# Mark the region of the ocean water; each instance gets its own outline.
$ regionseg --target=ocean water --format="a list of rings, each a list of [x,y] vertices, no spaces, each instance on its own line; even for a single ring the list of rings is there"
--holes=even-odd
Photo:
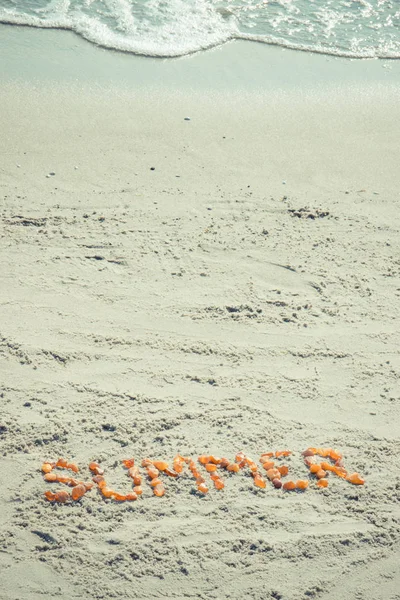
[[[67,29],[102,47],[143,55],[158,57],[176,57],[217,46],[236,39],[251,40],[299,50],[357,58],[400,58],[400,0],[141,0],[0,0],[0,22],[46,28]]]

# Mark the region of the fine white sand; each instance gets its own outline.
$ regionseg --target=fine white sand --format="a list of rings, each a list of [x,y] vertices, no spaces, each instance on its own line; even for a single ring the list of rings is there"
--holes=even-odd
[[[399,89],[394,78],[387,82],[383,66],[328,60],[250,45],[255,53],[287,65],[285,83],[270,85],[261,77],[251,90],[235,80],[236,45],[176,62],[148,62],[148,83],[143,60],[106,53],[79,42],[85,60],[86,51],[123,67],[107,87],[101,77],[88,81],[27,72],[23,82],[12,77],[10,53],[0,93],[1,176],[0,299],[1,312],[0,497],[0,599],[162,598],[399,600],[399,369],[400,300],[398,143],[400,131]],[[127,492],[131,485],[119,461],[128,456],[172,459],[177,452],[194,457],[210,452],[232,458],[240,449],[256,460],[263,451],[288,448],[295,452],[288,461],[293,479],[308,477],[299,453],[310,445],[333,447],[344,453],[344,466],[365,476],[366,486],[357,487],[331,476],[328,490],[320,491],[312,480],[305,494],[256,489],[248,473],[224,478],[226,489],[200,497],[188,475],[166,481],[166,497],[154,498],[147,483],[140,501],[121,504],[103,500],[94,489],[78,503],[56,506],[44,501],[40,463],[63,456],[80,464],[83,479],[89,479],[88,461],[101,460],[110,486]],[[324,85],[300,85],[299,64],[306,73],[324,73]],[[206,79],[214,59],[225,80],[187,85],[187,81]],[[164,64],[170,80],[149,82]],[[44,40],[55,32],[34,32]],[[66,45],[78,42],[66,34]],[[137,83],[129,68],[141,74]],[[286,84],[295,70],[295,83]]]

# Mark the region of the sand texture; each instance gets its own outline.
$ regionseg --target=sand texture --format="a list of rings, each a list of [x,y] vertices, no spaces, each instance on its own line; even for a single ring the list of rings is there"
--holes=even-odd
[[[1,92],[0,374],[1,378],[0,443],[1,600],[172,598],[283,600],[399,600],[399,465],[400,281],[399,236],[398,113],[368,104],[362,109],[321,107],[318,121],[314,110],[244,103],[241,109],[183,101],[151,108],[142,100],[90,100],[10,89]],[[128,456],[172,459],[177,452],[192,456],[210,452],[232,458],[241,449],[257,461],[262,451],[289,448],[295,452],[288,461],[294,478],[308,477],[300,453],[310,445],[334,447],[344,453],[345,466],[367,478],[362,488],[331,476],[329,488],[320,491],[313,480],[305,494],[256,489],[248,473],[224,477],[226,489],[200,497],[189,475],[166,480],[167,496],[155,499],[148,484],[138,502],[120,504],[102,499],[95,489],[75,504],[53,505],[45,501],[40,463],[63,456],[78,463],[86,480],[89,460],[102,461],[109,484],[123,491],[131,487],[120,460]]]

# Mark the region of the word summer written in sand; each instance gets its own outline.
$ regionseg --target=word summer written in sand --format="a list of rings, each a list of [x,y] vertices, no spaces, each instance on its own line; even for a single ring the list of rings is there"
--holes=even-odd
[[[104,474],[104,470],[97,461],[88,464],[93,480],[89,482],[79,481],[77,477],[80,470],[76,464],[60,458],[55,462],[44,462],[41,469],[46,482],[64,484],[72,488],[70,493],[66,490],[54,491],[45,491],[44,496],[50,502],[63,503],[80,500],[84,495],[96,486],[100,494],[105,498],[119,502],[136,501],[143,494],[143,469],[145,473],[145,483],[149,484],[155,496],[162,497],[166,492],[163,476],[177,478],[183,475],[186,467],[194,480],[199,494],[204,495],[210,491],[207,482],[208,476],[216,490],[221,490],[226,486],[220,474],[224,471],[227,476],[232,476],[242,471],[253,478],[253,483],[257,488],[265,489],[268,481],[275,490],[304,492],[313,481],[320,490],[329,486],[328,476],[336,476],[354,485],[363,485],[366,481],[357,473],[349,474],[344,466],[342,454],[330,448],[309,448],[302,453],[304,463],[308,470],[308,478],[295,481],[288,479],[290,466],[281,462],[293,454],[288,450],[262,453],[259,460],[261,468],[241,451],[236,454],[234,462],[210,455],[200,455],[196,461],[192,458],[178,455],[174,458],[172,468],[163,460],[153,460],[146,458],[141,461],[141,467],[137,466],[134,458],[123,459],[122,463],[133,483],[133,490],[125,494],[120,493],[108,487]],[[74,477],[65,476],[54,471],[56,469],[73,471]],[[317,457],[324,459],[319,463]]]

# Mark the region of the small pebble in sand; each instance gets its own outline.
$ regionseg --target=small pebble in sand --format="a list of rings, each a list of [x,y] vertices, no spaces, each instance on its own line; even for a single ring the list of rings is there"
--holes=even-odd
[[[184,119],[185,121],[189,121],[192,119],[189,117],[185,117]]]

